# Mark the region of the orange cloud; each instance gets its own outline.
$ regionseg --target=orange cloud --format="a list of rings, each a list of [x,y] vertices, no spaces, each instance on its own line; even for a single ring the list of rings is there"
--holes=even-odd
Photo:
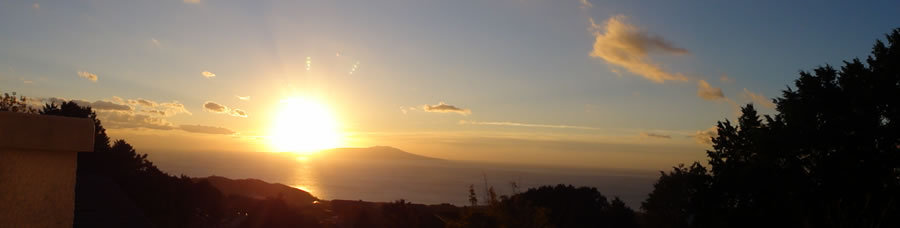
[[[711,86],[704,80],[698,80],[698,88],[697,95],[702,98],[708,100],[716,100],[723,99],[725,98],[721,88],[716,88]]]
[[[608,63],[614,65],[621,67],[636,75],[640,76],[657,83],[663,83],[667,81],[686,81],[689,79],[680,73],[671,73],[663,69],[657,64],[648,59],[648,54],[654,52],[680,55],[689,53],[687,49],[677,47],[660,37],[650,35],[636,27],[624,22],[625,17],[620,15],[612,17],[606,21],[602,27],[594,23],[593,19],[590,19],[591,29],[596,40],[589,56],[602,59]]]
[[[773,110],[776,106],[771,99],[767,98],[763,95],[759,93],[754,93],[745,88],[744,89],[744,96],[751,100],[754,103],[762,106],[768,108],[773,108]]]
[[[88,72],[82,71],[80,71],[77,73],[79,77],[87,79],[93,82],[95,82],[98,80],[98,76],[95,74]]]
[[[248,116],[246,112],[240,109],[229,108],[229,107],[210,101],[206,101],[203,106],[204,110],[215,113],[231,115],[231,116],[242,117],[246,118]]]
[[[472,113],[469,109],[465,109],[450,105],[440,101],[438,105],[423,105],[423,110],[427,112],[453,113],[457,113],[463,115],[468,115]]]

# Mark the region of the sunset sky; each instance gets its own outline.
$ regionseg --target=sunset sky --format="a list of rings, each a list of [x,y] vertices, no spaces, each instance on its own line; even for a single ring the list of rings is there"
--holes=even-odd
[[[413,153],[446,159],[609,168],[662,169],[681,162],[705,160],[706,138],[716,121],[736,117],[738,105],[753,102],[764,113],[773,113],[771,100],[796,79],[799,71],[868,55],[872,43],[900,24],[900,1],[737,2],[542,0],[384,1],[276,1],[190,0],[150,1],[11,1],[0,1],[0,90],[34,98],[34,103],[70,100],[93,106],[112,138],[124,138],[140,151],[283,151],[274,140],[304,143],[342,147],[392,146]],[[328,145],[326,132],[333,127],[338,141]],[[312,126],[295,131],[277,126]],[[293,110],[286,107],[294,101],[303,103]]]

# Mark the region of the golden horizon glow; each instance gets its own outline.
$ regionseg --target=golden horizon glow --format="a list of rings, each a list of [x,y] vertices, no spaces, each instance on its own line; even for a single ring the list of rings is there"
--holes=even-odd
[[[281,100],[279,109],[273,120],[269,138],[270,145],[276,152],[293,152],[299,154],[310,154],[322,150],[335,148],[341,146],[342,139],[339,131],[338,123],[328,107],[318,102],[300,97],[292,97]]]

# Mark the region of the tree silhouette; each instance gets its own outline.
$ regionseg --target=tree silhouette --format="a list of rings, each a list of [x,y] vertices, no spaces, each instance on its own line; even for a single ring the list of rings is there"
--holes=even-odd
[[[708,152],[709,173],[697,163],[689,169],[680,166],[668,174],[663,173],[643,206],[649,220],[670,221],[672,225],[662,225],[658,227],[707,227],[714,226],[737,227],[781,226],[800,227],[896,227],[900,224],[900,180],[900,29],[896,29],[886,36],[887,44],[881,41],[876,42],[865,64],[858,59],[846,61],[839,71],[828,65],[816,68],[811,72],[802,71],[793,88],[788,88],[775,101],[777,114],[760,116],[752,105],[744,106],[735,124],[727,120],[717,123],[717,136],[712,139],[713,150]]]
[[[4,93],[2,97],[0,97],[0,111],[16,112],[29,113],[37,113],[37,109],[34,108],[28,105],[26,97],[22,96],[17,97],[15,92],[11,93],[13,94],[8,93]]]
[[[671,227],[683,228],[695,226],[695,220],[705,221],[709,221],[709,211],[703,209],[709,208],[711,179],[706,168],[699,163],[694,162],[689,168],[682,165],[675,167],[670,173],[660,172],[661,176],[658,181],[654,185],[654,191],[651,192],[647,200],[643,202],[641,208],[646,212],[644,220],[648,227]],[[713,226],[710,223],[705,225]]]

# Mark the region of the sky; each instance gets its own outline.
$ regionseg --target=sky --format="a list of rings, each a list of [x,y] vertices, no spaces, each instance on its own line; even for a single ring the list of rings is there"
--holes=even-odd
[[[753,102],[762,113],[774,113],[771,99],[790,86],[801,70],[867,56],[874,41],[900,25],[900,1],[789,1],[716,2],[564,0],[354,1],[237,1],[219,0],[123,1],[14,1],[0,1],[0,91],[29,96],[35,104],[66,100],[93,107],[112,138],[125,139],[142,151],[283,151],[273,139],[339,147],[393,146],[412,153],[446,159],[582,167],[641,169],[665,169],[681,162],[704,161],[715,122],[737,117],[739,105]],[[298,98],[314,105],[287,113],[286,105]],[[337,140],[328,145],[320,132],[333,130]],[[285,120],[286,113],[303,121]]]

